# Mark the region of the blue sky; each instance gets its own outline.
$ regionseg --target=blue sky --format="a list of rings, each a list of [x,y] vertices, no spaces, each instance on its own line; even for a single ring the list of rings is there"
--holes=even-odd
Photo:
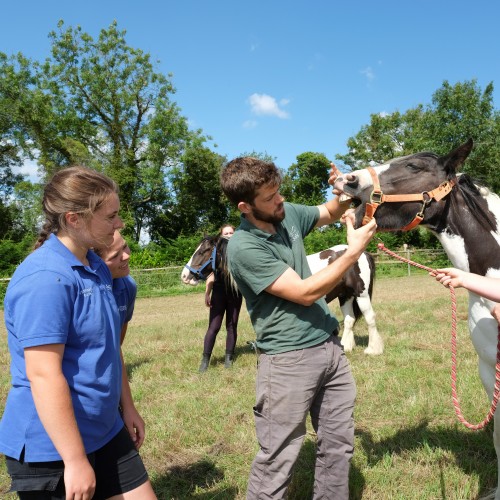
[[[33,59],[43,60],[50,52],[49,32],[56,29],[59,18],[72,26],[78,25],[94,37],[116,19],[119,28],[127,31],[127,44],[149,53],[158,61],[157,72],[173,74],[172,80],[177,92],[173,97],[193,128],[199,128],[212,137],[217,152],[230,158],[252,151],[265,152],[275,157],[278,167],[289,168],[299,154],[308,151],[323,153],[331,160],[347,151],[346,141],[370,121],[370,114],[404,111],[419,104],[430,104],[433,93],[447,80],[452,84],[475,78],[482,90],[490,82],[495,83],[495,108],[500,106],[500,38],[498,28],[500,5],[499,1],[427,0],[372,1],[367,0],[249,1],[236,0],[120,1],[110,0],[73,2],[57,0],[26,0],[22,2],[3,2],[0,20],[0,50],[8,54],[20,52]]]

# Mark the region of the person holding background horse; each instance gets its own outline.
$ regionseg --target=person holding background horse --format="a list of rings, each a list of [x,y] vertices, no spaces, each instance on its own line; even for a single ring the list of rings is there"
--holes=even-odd
[[[228,281],[225,274],[215,269],[214,272],[206,279],[205,305],[210,308],[209,319],[209,326],[204,338],[204,346],[202,360],[199,369],[200,374],[205,372],[208,368],[215,343],[217,335],[220,330],[224,316],[226,316],[226,335],[225,368],[230,368],[233,362],[234,352],[237,341],[237,326],[242,303],[242,296]],[[234,234],[235,228],[229,224],[222,226],[219,232],[219,237],[228,239]]]
[[[115,230],[113,242],[109,247],[94,248],[95,253],[101,257],[110,270],[113,281],[113,292],[120,317],[120,345],[123,345],[129,323],[133,314],[137,290],[136,282],[130,275],[129,261],[130,257],[130,248],[119,230]],[[122,362],[122,391],[120,399],[120,407],[125,425],[137,449],[143,444],[145,433],[145,423],[135,407],[132,396],[122,349],[120,349],[120,355]]]
[[[324,297],[342,278],[345,272],[357,261],[376,231],[375,220],[355,231],[350,214],[345,218],[348,246],[344,254],[323,269],[312,275],[307,263],[303,239],[313,229],[339,220],[349,206],[349,201],[340,202],[338,196],[320,206],[308,206],[286,203],[280,193],[281,175],[275,164],[251,157],[241,157],[228,162],[221,174],[221,187],[226,196],[241,211],[241,224],[228,244],[229,268],[244,298],[256,336],[258,364],[254,413],[256,432],[260,448],[253,462],[248,483],[247,498],[284,498],[306,431],[306,420],[309,413],[318,438],[317,445],[314,498],[345,499],[349,497],[348,478],[354,443],[354,425],[353,416],[356,388],[349,364],[338,338],[338,321],[331,313]],[[337,178],[337,172],[332,164],[330,184]]]
[[[141,459],[123,423],[118,410],[122,387],[120,349],[120,321],[112,291],[111,273],[105,264],[90,248],[112,245],[115,230],[124,226],[118,214],[120,206],[117,186],[111,179],[93,170],[82,167],[70,167],[58,171],[44,188],[43,205],[45,221],[34,250],[17,268],[7,288],[4,311],[11,362],[12,384],[0,425],[0,452],[6,456],[7,469],[12,479],[12,491],[17,491],[19,498],[36,500],[122,498],[148,500],[156,498]]]

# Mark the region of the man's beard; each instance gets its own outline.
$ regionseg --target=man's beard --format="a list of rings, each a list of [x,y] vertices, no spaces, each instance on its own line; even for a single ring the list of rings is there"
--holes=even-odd
[[[276,210],[273,215],[269,215],[252,206],[252,214],[256,220],[263,222],[275,224],[279,224],[285,217],[284,204],[283,206],[283,202]]]

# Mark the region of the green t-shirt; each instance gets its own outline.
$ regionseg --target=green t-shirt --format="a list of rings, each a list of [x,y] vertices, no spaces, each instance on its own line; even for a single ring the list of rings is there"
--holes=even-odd
[[[268,293],[264,290],[270,285],[291,266],[303,280],[311,275],[302,239],[314,228],[319,218],[319,208],[314,207],[285,203],[285,219],[276,226],[277,233],[272,235],[257,228],[243,216],[239,227],[229,241],[228,248],[229,269],[245,299],[247,309],[256,334],[258,348],[268,354],[275,354],[314,346],[327,339],[338,326],[338,321],[331,313],[323,297],[310,306],[303,306]]]

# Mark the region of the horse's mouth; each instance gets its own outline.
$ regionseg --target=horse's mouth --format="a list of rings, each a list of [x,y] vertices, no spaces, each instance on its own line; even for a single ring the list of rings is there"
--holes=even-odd
[[[356,220],[355,227],[361,227],[362,221],[364,214],[364,205],[363,200],[356,196],[356,194],[352,192],[348,185],[341,182],[338,186],[335,182],[334,188],[339,192],[339,201],[343,201],[350,200],[350,209],[354,209],[355,219]]]

